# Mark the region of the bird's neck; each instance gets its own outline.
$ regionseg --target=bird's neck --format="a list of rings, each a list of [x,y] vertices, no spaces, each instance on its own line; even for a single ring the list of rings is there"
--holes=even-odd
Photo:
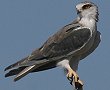
[[[80,21],[79,22],[82,26],[90,28],[92,30],[97,28],[95,28],[96,26],[96,20],[92,18],[84,17],[80,18]]]

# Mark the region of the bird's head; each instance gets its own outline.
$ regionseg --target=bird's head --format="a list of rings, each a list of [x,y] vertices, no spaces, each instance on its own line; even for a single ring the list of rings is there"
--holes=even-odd
[[[94,3],[87,1],[84,2],[80,3],[77,5],[76,6],[77,14],[78,14],[80,18],[84,17],[96,19],[94,20],[98,21],[98,8]]]

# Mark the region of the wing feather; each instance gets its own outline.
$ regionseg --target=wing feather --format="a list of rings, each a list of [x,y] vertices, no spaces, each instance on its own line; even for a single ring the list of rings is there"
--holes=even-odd
[[[98,30],[96,33],[96,34],[93,45],[92,46],[87,52],[81,55],[80,59],[83,59],[93,52],[98,46],[101,40],[101,36],[100,38],[101,34]]]
[[[41,49],[43,54],[44,55],[49,58],[52,58],[64,56],[72,52],[79,50],[79,48],[83,47],[90,39],[91,37],[91,32],[89,28],[80,28],[79,30],[79,27],[75,29],[70,28],[68,29],[72,29],[68,31],[66,30],[62,32],[59,32],[61,33],[49,38],[47,42],[45,43]]]
[[[32,65],[32,66],[27,67],[18,74],[15,76],[14,81],[16,81],[27,75],[29,73],[36,68],[36,65]]]
[[[6,77],[14,75],[18,74],[17,75],[14,80],[16,81],[20,79],[29,73],[35,71],[40,71],[48,69],[53,68],[54,65],[54,67],[56,66],[52,62],[56,62],[57,62],[58,58],[61,59],[61,58],[66,56],[68,54],[74,51],[74,52],[78,50],[80,49],[78,48],[81,48],[88,42],[91,37],[91,33],[89,28],[83,28],[78,24],[74,22],[74,23],[69,24],[64,27],[59,31],[51,37],[44,43],[42,47],[38,49],[33,52],[32,53],[32,54],[25,58],[21,60],[16,63],[9,66],[4,70],[6,70],[14,68],[18,68],[19,69],[14,69],[10,71],[10,72],[5,75]],[[42,67],[42,69],[40,69],[38,68]],[[15,70],[19,70],[18,72]],[[49,65],[50,67],[46,66]],[[50,61],[50,65],[49,63]],[[52,66],[51,64],[52,63]]]
[[[74,25],[70,24],[67,26],[66,26],[54,35],[47,40],[42,47],[38,49],[33,52],[32,53],[32,54],[25,58],[21,60],[16,63],[11,65],[6,68],[5,67],[5,71],[12,68],[20,67],[25,66],[29,66],[42,63],[48,62],[54,59],[51,58],[53,58],[57,59],[58,57],[61,58],[68,54],[77,50],[83,46],[90,38],[91,33],[90,30],[91,29],[85,28],[80,28],[79,30],[79,25],[77,24]]]

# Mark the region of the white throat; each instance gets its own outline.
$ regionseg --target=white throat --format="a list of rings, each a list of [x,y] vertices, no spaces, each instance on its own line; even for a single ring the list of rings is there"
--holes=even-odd
[[[84,17],[82,18],[81,18],[79,22],[82,26],[90,28],[90,31],[91,29],[93,33],[96,29],[96,21],[92,18]]]

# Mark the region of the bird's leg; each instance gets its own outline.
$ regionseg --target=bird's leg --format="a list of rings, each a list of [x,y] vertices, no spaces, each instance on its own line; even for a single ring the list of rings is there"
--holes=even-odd
[[[71,85],[74,83],[75,88],[78,89],[82,87],[83,85],[83,83],[80,79],[79,81],[79,76],[78,75],[75,71],[70,68],[68,70],[67,77],[70,82]],[[74,82],[73,80],[74,78]]]

